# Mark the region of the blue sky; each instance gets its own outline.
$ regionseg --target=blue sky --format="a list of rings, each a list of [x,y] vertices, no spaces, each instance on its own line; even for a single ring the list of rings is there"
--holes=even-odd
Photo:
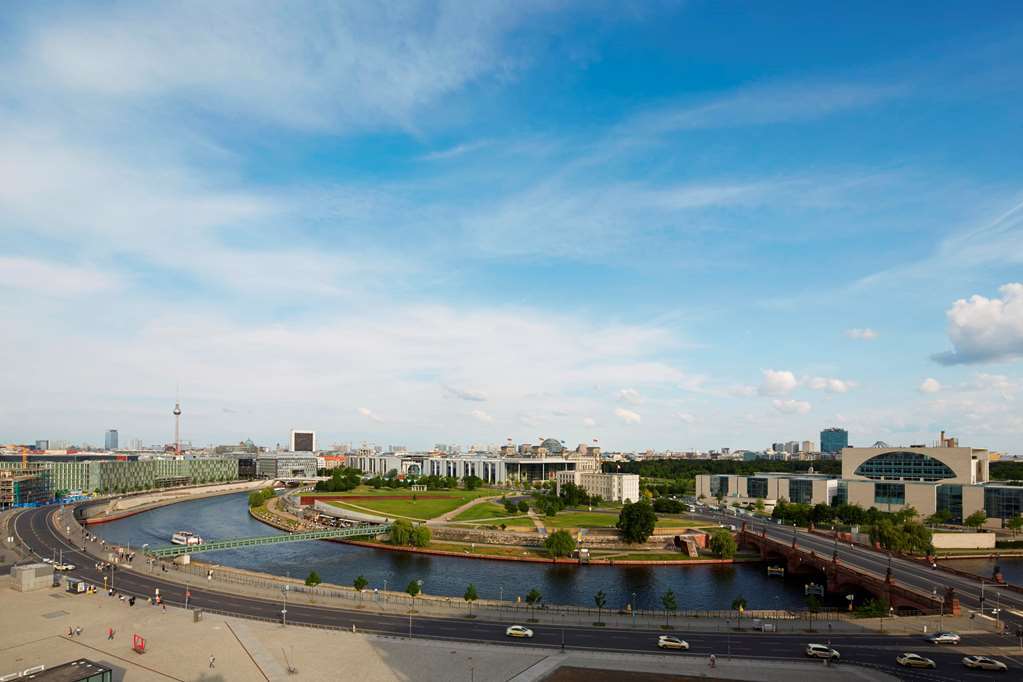
[[[109,3],[15,7],[0,25],[0,303],[6,324],[0,343],[8,389],[0,398],[0,442],[48,438],[98,442],[107,427],[150,443],[171,438],[170,407],[180,386],[185,436],[200,444],[240,440],[283,441],[289,428],[316,428],[323,442],[493,443],[553,437],[615,449],[763,447],[776,440],[811,439],[825,426],[846,426],[857,444],[927,442],[943,427],[974,446],[1018,452],[1022,441],[1023,276],[1023,16],[1015,3],[858,4],[843,9],[814,3],[356,3],[331,8],[322,3]]]

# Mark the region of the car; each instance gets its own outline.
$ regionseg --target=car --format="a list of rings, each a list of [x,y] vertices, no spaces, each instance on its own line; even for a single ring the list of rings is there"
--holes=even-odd
[[[840,655],[839,652],[826,645],[810,643],[812,644],[807,644],[805,652],[807,656],[812,657],[830,659],[836,661],[840,659]]]
[[[925,638],[932,644],[952,644],[957,645],[961,643],[961,638],[959,634],[954,632],[937,632]]]
[[[74,570],[75,566],[72,564],[61,564],[57,563],[59,564],[54,564],[54,569],[60,571],[67,571]]]
[[[962,663],[969,668],[997,671],[1006,671],[1008,668],[1005,663],[983,656],[970,655],[963,658]]]
[[[673,636],[661,635],[658,639],[658,648],[688,650],[690,645],[686,641]]]
[[[932,660],[914,653],[905,652],[895,658],[898,664],[905,667],[924,668],[936,669],[936,663]]]
[[[53,564],[57,563],[52,559],[47,557],[43,557],[45,558],[42,558],[42,562],[48,564]]]
[[[532,638],[534,634],[532,630],[520,625],[511,625],[506,630],[506,636],[522,638]]]

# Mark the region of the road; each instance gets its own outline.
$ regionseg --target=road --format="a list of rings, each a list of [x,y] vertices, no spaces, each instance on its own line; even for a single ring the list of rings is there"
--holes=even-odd
[[[711,512],[700,515],[717,522],[739,526],[744,520],[748,528],[758,532],[764,530],[770,538],[790,545],[795,534],[797,546],[807,551],[814,551],[820,556],[830,557],[834,551],[838,552],[839,561],[881,576],[885,575],[890,563],[895,581],[927,593],[936,592],[940,597],[948,585],[956,589],[962,608],[974,611],[981,611],[981,581],[962,577],[939,569],[933,569],[916,562],[895,557],[867,548],[845,544],[787,526],[754,520],[749,517]],[[984,602],[984,613],[991,615],[992,609],[1001,606],[999,617],[1011,634],[1023,625],[1023,594],[1004,589],[988,581],[983,586]]]
[[[511,640],[504,635],[509,624],[457,618],[412,617],[314,606],[291,603],[287,607],[287,623],[350,629],[354,625],[363,632],[520,646],[523,641],[544,647],[639,653],[664,653],[655,646],[661,630],[538,625],[533,640]],[[869,634],[831,634],[831,645],[842,653],[843,664],[852,663],[880,669],[908,680],[982,680],[998,674],[970,670],[961,665],[962,650],[1005,645],[1005,639],[994,635],[964,636],[963,647],[935,647],[916,637]],[[727,634],[718,632],[688,633],[684,635],[691,649],[673,655],[707,657],[712,653],[721,656],[805,660],[803,652],[808,641],[826,642],[828,635],[785,635],[748,632]],[[14,520],[15,534],[40,557],[51,557],[55,550],[62,550],[64,561],[77,565],[71,574],[102,586],[104,577],[94,568],[96,561],[54,528],[47,520],[54,507],[23,510]],[[280,622],[283,601],[228,594],[192,586],[189,606],[242,617],[249,617]],[[151,575],[116,569],[113,582],[117,592],[144,598],[159,588],[162,599],[172,606],[184,606],[184,588],[179,584],[162,579],[159,574]],[[934,659],[939,667],[933,671],[904,670],[894,663],[897,653],[911,650]],[[999,657],[1010,666],[1010,676],[1023,677],[1023,665],[1009,657]]]

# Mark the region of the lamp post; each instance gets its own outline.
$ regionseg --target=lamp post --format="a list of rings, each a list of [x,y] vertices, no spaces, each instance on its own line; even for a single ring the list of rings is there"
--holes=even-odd
[[[636,620],[636,607],[635,603],[636,599],[636,593],[632,591],[631,600],[631,608],[633,625],[635,626]]]
[[[286,627],[287,603],[287,594],[289,590],[289,585],[284,585],[282,588],[282,592],[284,601],[284,605],[282,611],[282,624]]]

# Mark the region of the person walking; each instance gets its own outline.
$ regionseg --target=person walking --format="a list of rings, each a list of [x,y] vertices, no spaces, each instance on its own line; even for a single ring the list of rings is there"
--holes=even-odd
[[[72,626],[69,626],[68,629],[68,637],[73,637],[74,635],[74,630]]]
[[[715,668],[716,666],[716,656],[712,653],[709,658],[709,664],[710,668]]]
[[[82,629],[80,626],[76,626],[75,631],[75,635],[79,637],[80,637],[81,633],[82,633]]]
[[[209,658],[209,668],[214,670],[215,666],[215,656],[211,654]]]
[[[113,640],[114,638],[114,631],[112,628],[108,628],[108,640]]]

